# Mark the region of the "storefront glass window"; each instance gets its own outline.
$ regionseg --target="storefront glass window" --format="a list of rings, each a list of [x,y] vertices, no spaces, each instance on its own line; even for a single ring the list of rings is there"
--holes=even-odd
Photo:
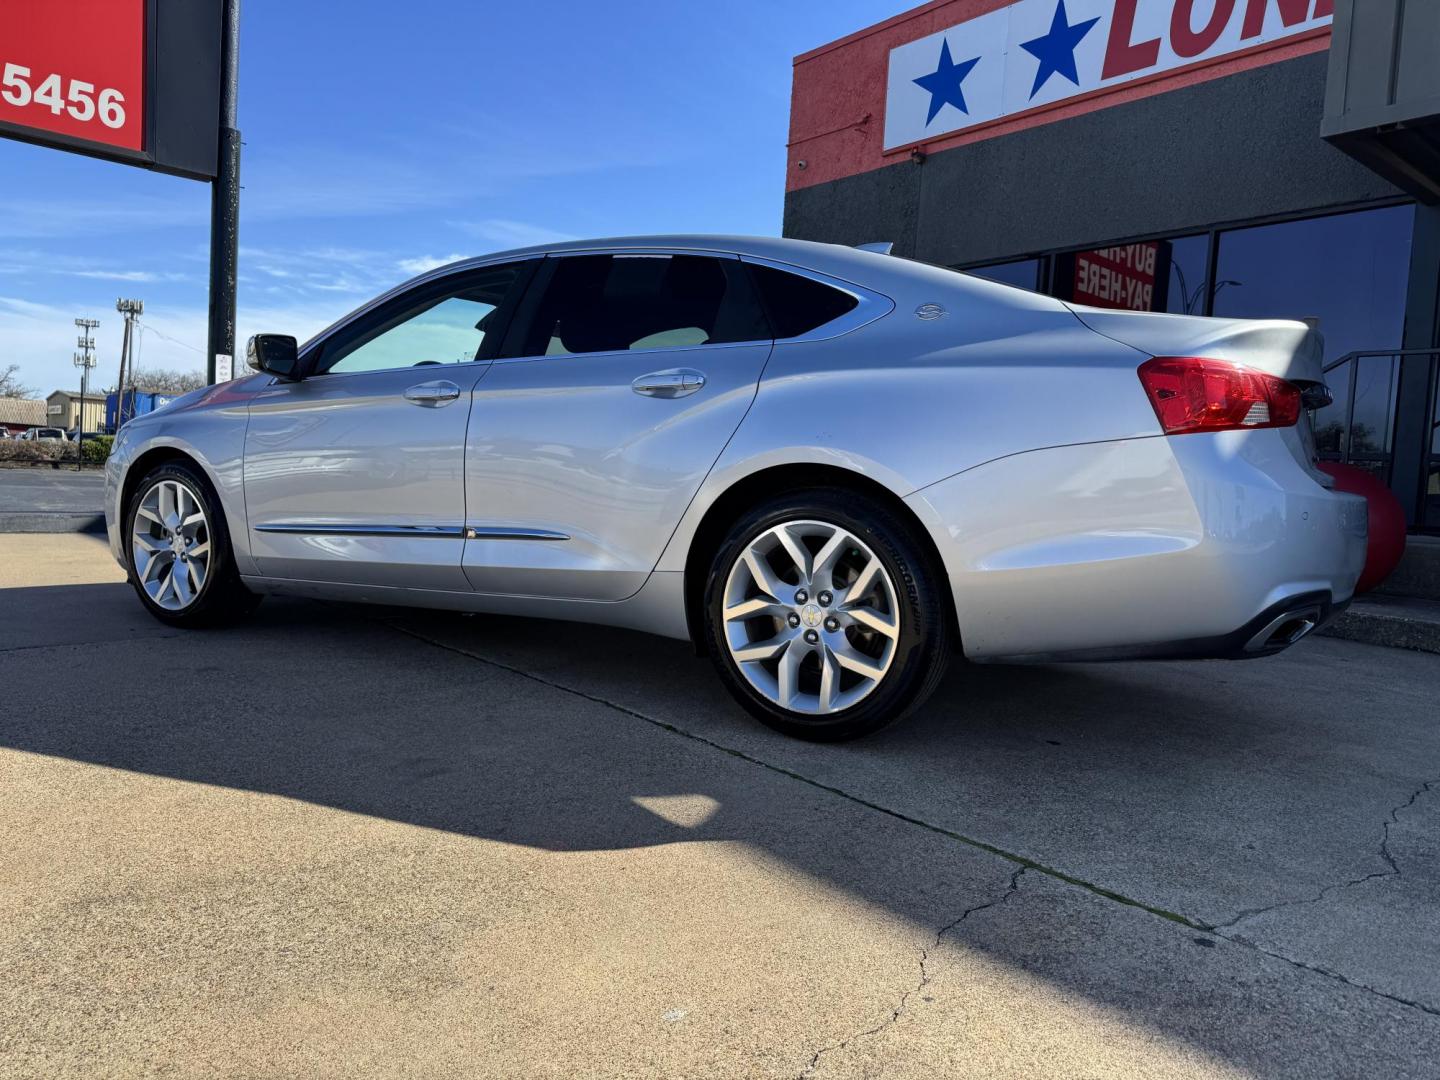
[[[1327,360],[1334,360],[1352,351],[1400,348],[1402,338],[1414,211],[1409,205],[1231,231],[1221,235],[1215,288],[1214,315],[1235,317],[1315,319],[1325,337]]]
[[[1402,344],[1414,209],[1409,205],[1231,231],[1221,235],[1214,291],[1215,316],[1300,319],[1313,323],[1324,335],[1327,366],[1352,352],[1398,349]],[[1388,357],[1359,360],[1352,377],[1349,364],[1331,371],[1326,379],[1335,395],[1335,404],[1316,415],[1317,443],[1325,456],[1347,454],[1356,464],[1370,466],[1383,475],[1387,471],[1398,365]],[[1354,381],[1354,415],[1349,432],[1343,429]]]
[[[1163,306],[1157,305],[1157,309],[1173,313],[1199,315],[1205,314],[1205,294],[1208,284],[1209,236],[1197,235],[1162,242],[1162,250],[1168,255],[1169,271]]]
[[[1209,238],[1205,235],[1105,246],[1055,255],[1055,295],[1061,299],[1091,306],[1125,310],[1204,314]]]
[[[1035,259],[1028,259],[997,264],[968,270],[970,274],[991,280],[1031,290],[1037,289],[1040,261]]]

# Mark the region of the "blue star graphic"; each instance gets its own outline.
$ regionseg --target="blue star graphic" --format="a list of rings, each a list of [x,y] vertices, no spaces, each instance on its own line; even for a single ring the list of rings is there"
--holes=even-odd
[[[932,73],[912,80],[931,95],[926,124],[931,123],[946,104],[952,105],[968,115],[968,108],[963,94],[962,83],[979,61],[980,56],[957,64],[953,62],[947,41],[942,41],[942,49],[937,70]]]
[[[1045,36],[1022,43],[1022,48],[1037,58],[1040,62],[1030,97],[1034,97],[1053,74],[1061,74],[1078,87],[1079,82],[1074,53],[1076,47],[1100,20],[1095,18],[1076,24],[1069,24],[1064,0],[1059,0],[1049,31]]]

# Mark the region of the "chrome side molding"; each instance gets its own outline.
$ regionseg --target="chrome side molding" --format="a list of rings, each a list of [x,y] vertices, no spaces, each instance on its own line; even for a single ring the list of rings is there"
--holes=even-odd
[[[567,534],[549,530],[513,527],[451,526],[412,525],[277,523],[255,526],[257,532],[288,534],[404,538],[437,538],[487,540],[569,541],[573,538]]]
[[[465,529],[461,526],[391,525],[365,524],[355,525],[298,523],[261,524],[255,527],[257,532],[292,534],[358,536],[383,537],[418,537],[463,538]]]
[[[462,530],[465,539],[486,540],[524,540],[547,541],[568,541],[572,539],[569,535],[549,530],[508,527],[466,527]]]

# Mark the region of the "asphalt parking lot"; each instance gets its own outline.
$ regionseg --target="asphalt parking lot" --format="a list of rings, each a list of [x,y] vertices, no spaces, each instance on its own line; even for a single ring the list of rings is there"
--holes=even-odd
[[[1436,1077],[1440,1069],[1440,657],[1323,638],[1264,662],[956,669],[921,716],[861,743],[831,748],[790,742],[753,724],[684,645],[608,630],[531,621],[270,601],[241,629],[179,634],[145,616],[97,537],[0,535],[0,1073],[7,1075],[527,1076]]]
[[[0,467],[0,533],[82,530],[103,531],[104,473],[99,469],[74,470],[73,465],[69,468],[52,468],[43,466],[15,467]]]

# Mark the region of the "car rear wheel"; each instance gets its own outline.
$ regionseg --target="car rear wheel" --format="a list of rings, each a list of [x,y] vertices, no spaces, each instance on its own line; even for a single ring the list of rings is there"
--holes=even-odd
[[[764,723],[787,734],[815,741],[838,741],[866,735],[912,712],[932,693],[943,673],[950,645],[949,621],[940,578],[911,527],[879,503],[850,492],[815,489],[773,499],[742,516],[719,548],[706,586],[707,644],[723,681],[741,703]]]
[[[223,512],[207,479],[194,466],[178,461],[164,464],[151,471],[136,488],[127,508],[125,530],[131,582],[146,609],[158,619],[171,625],[194,627],[222,624],[247,615],[259,604],[260,597],[243,588],[234,560]]]

